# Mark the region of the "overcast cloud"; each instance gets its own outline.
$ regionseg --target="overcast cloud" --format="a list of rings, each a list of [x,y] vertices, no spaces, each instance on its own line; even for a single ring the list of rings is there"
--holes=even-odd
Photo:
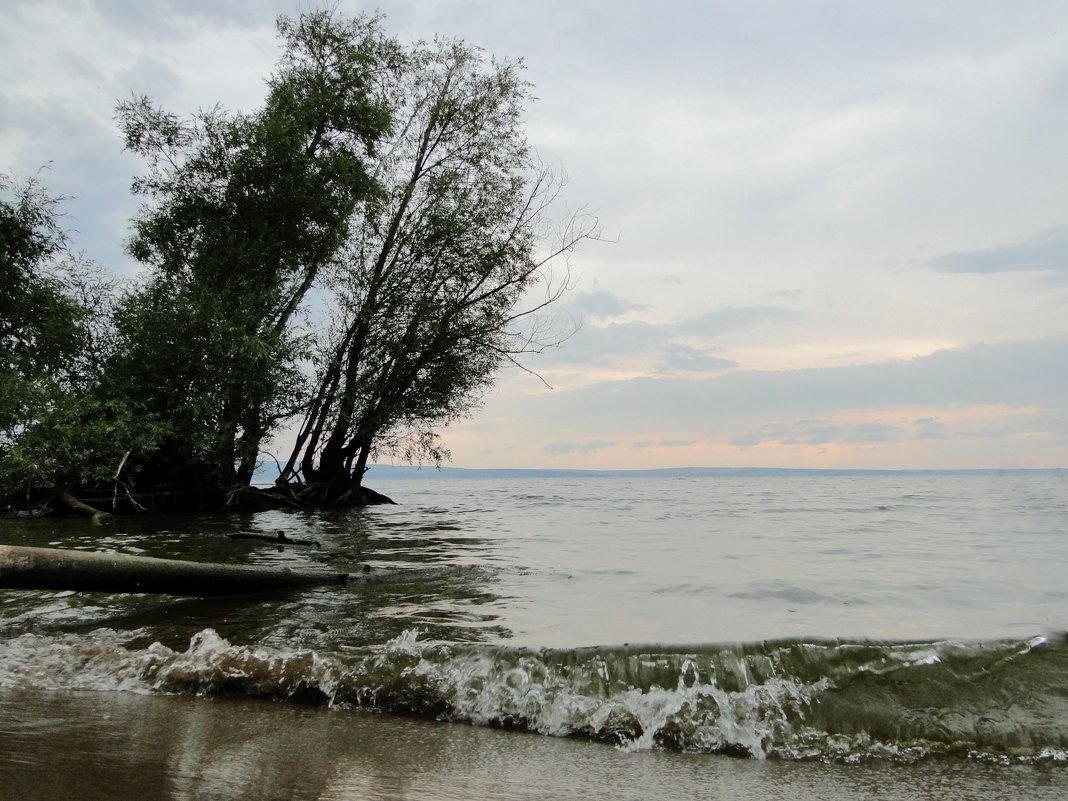
[[[380,2],[387,29],[408,41],[438,33],[462,37],[500,56],[523,57],[538,99],[528,111],[527,131],[543,159],[568,170],[568,201],[598,213],[610,243],[591,244],[573,259],[575,290],[560,309],[561,331],[580,326],[563,347],[530,363],[545,380],[507,370],[476,419],[446,429],[446,442],[460,467],[639,467],[678,466],[949,467],[1064,466],[1068,436],[1068,209],[1063,188],[1068,185],[1068,6],[1061,2],[737,2],[526,2],[467,0]],[[120,273],[134,272],[121,247],[136,202],[127,191],[138,162],[123,151],[111,115],[116,102],[142,92],[177,113],[204,107],[256,108],[278,52],[272,25],[277,13],[297,13],[306,3],[10,0],[0,10],[0,169],[26,175],[51,162],[43,180],[53,191],[75,197],[67,206],[78,247]],[[343,12],[374,11],[374,6],[341,1]]]

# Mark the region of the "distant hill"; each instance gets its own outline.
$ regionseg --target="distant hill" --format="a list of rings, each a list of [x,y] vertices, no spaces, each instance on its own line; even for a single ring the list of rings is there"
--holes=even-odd
[[[883,469],[821,469],[697,467],[623,470],[541,469],[474,469],[455,467],[434,468],[429,466],[420,467],[405,465],[371,464],[367,476],[368,482],[396,479],[455,479],[512,478],[533,479],[556,478],[675,478],[698,477],[761,476],[939,476],[955,475],[968,476],[993,475],[1053,475],[1068,477],[1068,468],[1014,468],[897,470]],[[271,484],[279,473],[274,464],[261,466],[255,476],[255,484]]]
[[[614,477],[633,478],[760,476],[840,476],[1009,475],[1049,474],[1068,477],[1068,468],[1017,468],[898,470],[870,469],[803,469],[781,468],[718,468],[702,467],[623,470],[529,469],[473,469],[453,467],[435,468],[398,465],[373,464],[367,474],[367,481],[396,479],[517,478],[533,479],[544,478],[610,478]]]

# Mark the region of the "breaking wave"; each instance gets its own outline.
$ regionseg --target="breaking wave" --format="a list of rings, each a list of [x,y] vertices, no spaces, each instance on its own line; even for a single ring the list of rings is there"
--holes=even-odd
[[[0,688],[98,690],[207,695],[240,695],[321,704],[342,709],[356,707],[563,736],[579,736],[610,742],[625,750],[661,748],[747,757],[855,762],[874,759],[906,762],[944,756],[1001,762],[1068,762],[1068,647],[1061,636],[1020,641],[903,643],[787,640],[720,646],[625,646],[557,650],[419,642],[419,630],[410,630],[380,647],[321,653],[230,644],[210,628],[197,633],[183,652],[158,643],[140,649],[127,646],[129,635],[103,629],[90,634],[22,635],[0,643]]]

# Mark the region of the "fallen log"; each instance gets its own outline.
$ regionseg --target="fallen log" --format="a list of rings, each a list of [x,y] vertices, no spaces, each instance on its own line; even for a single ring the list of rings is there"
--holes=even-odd
[[[322,584],[347,581],[348,574],[312,569],[296,569],[278,566],[241,566],[212,563],[203,563],[110,553],[0,545],[0,589],[35,589],[96,591],[116,593],[152,593],[203,597],[244,594],[294,586]]]

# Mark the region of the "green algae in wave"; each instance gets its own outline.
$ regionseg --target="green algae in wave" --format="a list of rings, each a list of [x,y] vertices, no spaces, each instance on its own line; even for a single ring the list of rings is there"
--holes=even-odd
[[[789,640],[693,648],[651,645],[553,650],[418,642],[418,631],[410,631],[379,648],[323,653],[231,645],[210,629],[196,635],[185,652],[156,644],[144,649],[127,649],[121,635],[103,630],[87,635],[24,635],[0,644],[0,687],[35,687],[253,696],[376,710],[611,742],[627,750],[661,748],[749,757],[838,761],[885,760],[904,762],[943,757],[1014,763],[1068,761],[1068,648],[1062,638],[1037,638],[1027,641],[897,643]]]

